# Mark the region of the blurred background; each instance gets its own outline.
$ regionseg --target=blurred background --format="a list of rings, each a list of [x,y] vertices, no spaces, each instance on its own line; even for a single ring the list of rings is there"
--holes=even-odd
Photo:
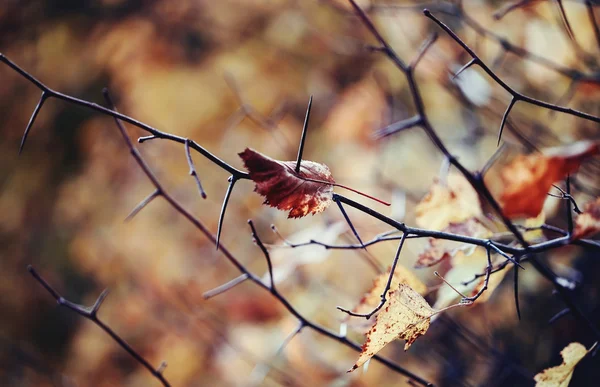
[[[346,373],[359,354],[306,329],[278,353],[279,346],[298,323],[270,294],[247,282],[206,301],[201,294],[240,275],[195,228],[159,198],[128,222],[123,219],[153,188],[127,151],[112,119],[53,99],[47,101],[32,129],[23,153],[18,155],[19,141],[41,92],[2,64],[0,79],[0,386],[159,386],[158,382],[95,325],[62,307],[25,271],[30,262],[67,299],[90,306],[105,287],[111,291],[98,315],[155,366],[166,360],[165,377],[175,386],[389,386],[410,385],[406,378],[373,361],[366,372]],[[108,86],[120,111],[164,131],[191,138],[233,166],[244,168],[237,154],[248,146],[279,160],[294,160],[309,95],[314,99],[304,158],[328,165],[337,181],[393,203],[389,208],[346,192],[341,193],[414,226],[414,208],[439,174],[443,158],[418,127],[377,141],[374,131],[415,114],[404,75],[381,54],[367,48],[376,43],[344,1],[247,0],[96,0],[76,1],[4,0],[0,8],[0,51],[50,87],[76,97],[103,104],[101,89]],[[381,354],[438,386],[530,386],[537,371],[561,363],[560,350],[574,340],[590,347],[594,338],[570,315],[549,325],[548,320],[565,307],[535,270],[524,271],[520,283],[522,321],[518,321],[514,305],[512,275],[508,275],[486,303],[445,313],[406,354],[400,341],[389,345]],[[506,2],[469,0],[461,2],[431,2],[426,5],[482,56],[507,83],[526,94],[599,115],[599,44],[589,12],[600,18],[600,10],[574,0],[563,3],[574,36],[569,35],[555,1],[536,1],[497,20],[492,17]],[[242,180],[235,187],[224,219],[222,244],[258,276],[267,270],[262,254],[252,241],[246,220],[253,219],[275,262],[281,292],[305,317],[337,332],[344,315],[334,307],[355,305],[378,273],[392,261],[397,243],[381,243],[363,251],[286,248],[269,226],[294,243],[315,239],[330,243],[355,243],[337,208],[299,220],[287,220],[287,214],[263,205],[251,182]],[[430,120],[451,151],[471,170],[481,168],[496,150],[497,130],[510,96],[475,68],[452,80],[452,74],[470,59],[448,36],[443,33],[418,66],[417,78]],[[161,140],[142,143],[138,147],[169,192],[215,233],[228,175],[196,153],[192,156],[208,197],[202,200],[188,171],[183,145]],[[598,124],[518,103],[504,132],[508,146],[498,162],[509,155],[600,136]],[[394,48],[407,63],[436,26],[421,14],[422,3],[398,2],[392,7],[365,0],[359,1]],[[570,247],[540,255],[557,273],[576,282],[579,302],[595,323],[600,317],[600,263],[597,252]],[[598,195],[598,159],[586,163],[576,178],[576,198],[583,204]],[[440,281],[427,269],[411,269],[426,240],[409,240],[400,261],[434,290]],[[596,358],[585,358],[577,368],[571,386],[590,386],[600,375]],[[348,211],[364,241],[389,228],[357,211]],[[563,228],[565,224],[562,201],[553,199],[546,205],[546,222]],[[518,55],[502,46],[499,36],[537,56]],[[132,139],[145,134],[139,129],[127,126]],[[364,336],[349,331],[350,337],[362,344]],[[426,297],[435,302],[435,291]]]

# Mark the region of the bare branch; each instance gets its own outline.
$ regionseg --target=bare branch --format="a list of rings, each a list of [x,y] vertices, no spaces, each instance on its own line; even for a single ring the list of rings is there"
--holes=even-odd
[[[112,339],[135,359],[139,363],[143,366],[158,380],[165,386],[169,387],[170,385],[163,374],[164,367],[162,364],[156,369],[141,355],[136,351],[122,338],[107,325],[98,318],[97,314],[108,293],[107,289],[103,291],[92,306],[88,307],[76,304],[63,298],[30,264],[27,269],[30,273],[52,296],[60,306],[63,306],[75,312],[85,318],[91,321],[98,326],[109,335]]]

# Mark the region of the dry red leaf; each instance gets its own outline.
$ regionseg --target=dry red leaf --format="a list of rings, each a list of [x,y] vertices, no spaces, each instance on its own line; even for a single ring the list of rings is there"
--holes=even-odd
[[[501,171],[501,177],[504,184],[504,190],[501,196],[502,207],[505,215],[510,218],[521,217],[536,217],[541,211],[552,184],[575,172],[579,167],[583,160],[599,153],[600,149],[599,142],[581,141],[568,146],[548,149],[542,153],[518,157]]]
[[[433,238],[429,238],[429,246],[420,254],[414,266],[416,268],[420,268],[429,267],[453,256],[459,251],[472,249],[474,246],[460,242]],[[489,238],[493,233],[488,229],[479,221],[475,218],[470,218],[465,221],[458,223],[451,223],[442,231],[455,234],[480,238]]]
[[[600,231],[600,197],[595,200],[595,201],[587,203],[584,208],[584,212],[578,216],[575,222],[575,227],[574,238],[578,239],[590,236]]]
[[[255,185],[255,191],[266,198],[264,204],[286,211],[290,210],[288,218],[299,218],[307,215],[319,213],[325,210],[332,201],[333,193],[333,187],[330,183],[335,183],[329,168],[325,165],[310,161],[302,160],[299,173],[295,173],[296,161],[278,161],[251,149],[247,148],[239,154]]]

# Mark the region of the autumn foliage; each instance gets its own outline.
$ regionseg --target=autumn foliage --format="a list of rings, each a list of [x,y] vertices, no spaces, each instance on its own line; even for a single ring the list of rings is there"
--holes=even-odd
[[[217,1],[85,2],[75,5],[34,0],[0,6],[0,106],[3,140],[0,144],[0,288],[5,296],[0,303],[0,385],[15,386],[322,386],[464,385],[561,387],[594,385],[600,376],[595,349],[600,337],[600,250],[599,111],[600,9],[594,2],[431,2],[425,12],[420,1]]]

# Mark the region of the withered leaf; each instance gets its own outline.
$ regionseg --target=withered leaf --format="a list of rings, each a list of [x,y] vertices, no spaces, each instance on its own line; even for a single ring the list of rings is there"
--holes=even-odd
[[[429,238],[429,245],[419,256],[414,266],[416,268],[430,267],[440,262],[453,256],[459,251],[470,250],[473,246],[465,243],[448,240],[433,238]],[[444,228],[442,231],[450,233],[479,238],[489,238],[493,233],[488,229],[479,221],[475,218],[470,218],[465,221],[458,223],[450,223],[448,227]]]
[[[548,149],[541,154],[521,155],[514,160],[501,171],[501,178],[504,185],[504,189],[501,198],[503,212],[508,218],[523,217],[536,217],[541,211],[548,192],[553,183],[563,179],[568,175],[574,173],[585,159],[599,153],[600,149],[599,142],[582,141],[567,146]]]
[[[594,201],[587,203],[584,208],[584,212],[577,217],[575,223],[575,227],[574,238],[578,239],[590,236],[600,231],[600,197]]]
[[[589,352],[582,344],[576,342],[572,342],[561,351],[561,355],[563,359],[563,363],[561,365],[545,369],[545,370],[537,374],[534,378],[536,382],[536,387],[567,387],[569,384],[576,366]]]
[[[328,166],[310,161],[302,160],[299,173],[295,173],[296,161],[278,161],[251,149],[247,148],[239,154],[251,178],[255,183],[255,191],[266,198],[264,204],[289,212],[288,218],[299,218],[307,215],[319,213],[325,210],[332,201],[333,193],[333,186],[326,183],[335,183]],[[310,181],[318,180],[323,182]]]
[[[368,292],[364,294],[358,305],[352,311],[353,313],[360,314],[367,314],[374,310],[380,303],[382,294],[387,284],[391,267],[386,272],[382,273],[375,278],[373,285]],[[399,287],[401,283],[409,286],[421,295],[425,295],[428,289],[426,285],[413,273],[402,265],[398,264],[395,269],[390,288],[385,298],[390,299],[390,293]],[[361,333],[367,333],[370,327],[372,327],[377,314],[375,314],[369,319],[353,317],[348,315],[344,318],[344,322],[352,329]]]
[[[416,207],[416,223],[419,227],[436,230],[441,230],[449,226],[450,223],[459,223],[473,217],[482,216],[482,210],[478,194],[469,183],[462,175],[452,173],[448,175],[446,185],[436,180],[431,187],[429,192]]]
[[[431,317],[436,311],[430,307],[426,300],[418,293],[409,286],[401,283],[397,289],[389,293],[389,300],[377,317],[375,323],[368,333],[359,358],[355,364],[348,372],[351,372],[359,367],[376,354],[389,343],[396,339],[404,339],[406,342],[404,349],[407,350],[417,338],[425,334],[430,325]]]

